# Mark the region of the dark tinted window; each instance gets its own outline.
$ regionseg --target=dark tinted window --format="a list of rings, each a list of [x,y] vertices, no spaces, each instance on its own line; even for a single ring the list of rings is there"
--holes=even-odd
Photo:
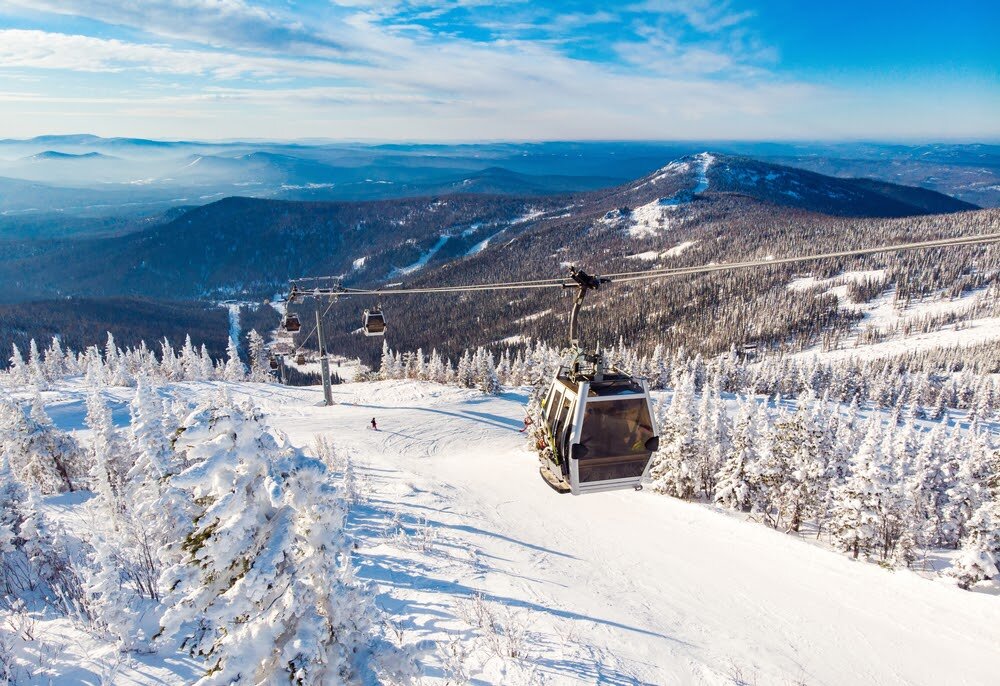
[[[645,397],[638,398],[591,402],[586,405],[580,443],[587,449],[584,459],[606,457],[646,454],[645,442],[654,435],[647,403]]]

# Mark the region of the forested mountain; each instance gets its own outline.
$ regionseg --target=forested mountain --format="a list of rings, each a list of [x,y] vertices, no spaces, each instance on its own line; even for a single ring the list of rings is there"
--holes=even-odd
[[[610,189],[564,195],[524,196],[469,194],[364,202],[293,202],[231,197],[189,211],[147,231],[109,238],[15,244],[0,261],[0,277],[11,285],[5,296],[11,300],[47,297],[139,295],[167,299],[269,298],[286,290],[290,278],[338,274],[346,285],[473,283],[561,276],[572,263],[599,273],[803,253],[927,237],[997,230],[997,211],[965,211],[973,206],[930,191],[863,180],[837,179],[741,157],[704,153],[679,159],[638,180]],[[789,289],[789,285],[805,268],[787,267],[610,288],[593,299],[594,312],[585,319],[585,332],[596,341],[612,342],[623,336],[644,348],[661,343],[714,353],[751,340],[798,349],[821,342],[835,346],[863,316],[857,307],[886,293],[897,299],[959,295],[992,284],[996,271],[994,248],[967,248],[945,252],[878,257],[821,266],[823,276],[833,276],[845,269],[884,269],[877,278],[855,285],[851,295]],[[555,292],[535,291],[436,297],[383,297],[394,345],[404,349],[438,346],[451,353],[470,346],[501,341],[516,343],[528,335],[558,343],[565,335],[567,302]],[[371,344],[354,333],[365,303],[352,300],[334,305],[328,323],[331,348],[372,360]],[[985,255],[974,270],[966,259],[974,251]]]

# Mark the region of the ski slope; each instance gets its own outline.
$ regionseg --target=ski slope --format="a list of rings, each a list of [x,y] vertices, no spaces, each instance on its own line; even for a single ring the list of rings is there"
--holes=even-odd
[[[272,422],[303,447],[320,431],[351,450],[358,469],[368,481],[370,501],[356,517],[363,574],[380,584],[383,603],[406,618],[405,626],[420,639],[442,640],[450,633],[463,630],[461,603],[479,592],[491,601],[517,610],[530,633],[529,651],[541,682],[635,684],[730,684],[739,679],[762,684],[995,684],[1000,661],[1000,596],[961,592],[945,582],[859,562],[713,509],[646,492],[618,492],[581,497],[561,496],[547,488],[537,474],[537,461],[519,432],[525,398],[517,392],[490,399],[471,392],[411,381],[335,386],[336,407],[322,408],[318,391],[277,389],[258,399],[271,414]],[[390,553],[380,535],[395,519],[420,538],[436,537],[428,552],[402,557]],[[365,429],[372,415],[378,419],[380,432]],[[496,672],[487,681],[512,683]]]
[[[577,497],[555,494],[537,475],[537,460],[520,432],[525,395],[515,390],[496,397],[424,382],[387,381],[334,386],[334,407],[323,407],[321,389],[257,384],[228,384],[233,395],[252,399],[293,444],[309,449],[319,433],[350,453],[362,496],[349,518],[360,574],[377,589],[379,603],[403,629],[403,642],[423,647],[424,684],[456,683],[443,652],[449,646],[467,651],[462,660],[475,684],[934,684],[995,685],[1000,661],[1000,595],[960,591],[948,582],[861,562],[715,509],[648,492],[616,492]],[[147,655],[118,672],[117,684],[188,682],[197,669],[188,659]],[[49,413],[64,430],[82,427],[84,388],[71,385],[45,394]],[[188,402],[211,397],[220,381],[165,385],[160,392]],[[521,659],[503,657],[482,627],[484,614],[511,630],[507,632]],[[115,420],[122,423],[130,389],[107,389],[118,398]],[[366,428],[374,415],[380,431]]]

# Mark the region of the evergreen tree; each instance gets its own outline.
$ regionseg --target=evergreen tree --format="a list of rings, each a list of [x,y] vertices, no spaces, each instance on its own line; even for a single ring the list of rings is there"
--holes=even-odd
[[[756,458],[755,446],[757,439],[757,404],[751,397],[742,398],[731,432],[730,447],[726,454],[725,460],[719,472],[714,501],[727,508],[749,511],[751,504],[751,494],[747,474],[748,468]]]
[[[26,415],[19,405],[6,401],[0,401],[0,450],[15,477],[24,483],[36,487],[46,494],[76,490],[84,485],[87,473],[87,462],[79,446],[72,436],[58,430],[52,423],[45,411],[40,396],[36,393],[30,414]]]
[[[92,434],[90,451],[91,457],[90,483],[97,497],[107,510],[112,522],[116,524],[125,506],[125,482],[128,467],[126,461],[127,450],[114,428],[111,413],[106,403],[96,390],[92,390],[87,398],[87,408],[86,423]]]
[[[230,407],[224,415],[209,412],[182,434],[180,441],[201,452],[195,465],[173,479],[176,486],[186,489],[201,508],[194,517],[195,524],[181,544],[183,558],[164,572],[162,586],[172,590],[162,622],[161,636],[176,638],[184,649],[207,660],[208,670],[198,684],[269,683],[289,682],[302,684],[363,683],[376,676],[386,649],[378,616],[362,586],[355,580],[344,541],[345,508],[322,463],[290,448],[282,448],[259,422],[251,409]],[[405,659],[389,666],[393,679],[406,678]]]
[[[246,369],[240,358],[235,339],[230,337],[227,347],[227,359],[224,371],[224,378],[226,381],[237,382],[246,380]]]
[[[250,363],[250,376],[249,380],[256,382],[267,382],[270,377],[269,368],[267,362],[264,338],[254,328],[249,333],[247,339],[247,346]]]
[[[30,377],[30,372],[24,360],[20,350],[16,344],[12,344],[12,354],[9,360],[9,372],[12,383],[18,386],[27,384]]]
[[[967,534],[963,542],[960,555],[950,573],[957,579],[960,587],[966,590],[981,580],[1000,580],[1000,501],[991,498],[982,504],[968,523]]]
[[[661,429],[661,447],[654,457],[649,473],[654,490],[688,500],[694,496],[696,487],[696,466],[698,449],[695,437],[694,395],[695,375],[690,373],[684,373],[672,396],[669,406],[664,410],[661,404],[658,408],[658,422]]]
[[[830,531],[837,545],[857,558],[863,553],[867,554],[874,549],[878,542],[877,537],[879,498],[882,484],[878,452],[881,441],[882,428],[879,419],[873,416],[866,423],[865,435],[851,464],[851,473],[844,484],[836,490],[831,516]]]

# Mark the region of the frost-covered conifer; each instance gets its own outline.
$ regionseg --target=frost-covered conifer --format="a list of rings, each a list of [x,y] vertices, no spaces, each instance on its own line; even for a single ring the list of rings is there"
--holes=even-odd
[[[915,527],[915,537],[919,545],[924,548],[940,546],[945,540],[945,510],[948,504],[947,496],[948,478],[944,471],[944,428],[938,425],[923,437],[922,444],[918,450],[914,462],[914,473],[909,489],[913,510],[911,525]]]
[[[9,359],[9,372],[12,383],[18,386],[27,384],[30,377],[30,372],[24,360],[20,350],[16,344],[12,344],[12,353]]]
[[[479,347],[473,360],[473,372],[476,387],[486,394],[496,394],[502,392],[502,386],[496,371],[492,353]]]
[[[40,390],[45,390],[48,386],[48,380],[43,367],[41,357],[35,340],[31,339],[29,347],[29,357],[28,361],[29,375],[29,382]]]
[[[730,447],[726,454],[724,463],[719,471],[715,494],[715,502],[727,508],[749,511],[751,504],[751,494],[747,474],[748,468],[756,458],[755,446],[757,439],[757,403],[748,397],[741,400],[739,408],[731,430]]]
[[[823,480],[825,469],[824,459],[821,453],[821,435],[814,423],[811,408],[807,400],[802,400],[795,414],[776,425],[776,437],[772,444],[772,452],[782,464],[783,480],[777,488],[779,508],[782,521],[792,531],[798,531],[804,520],[816,514],[825,490]]]
[[[84,485],[88,469],[87,460],[73,437],[56,429],[46,413],[37,392],[30,414],[26,415],[18,404],[7,401],[0,401],[0,449],[16,478],[26,484],[36,486],[45,494],[76,490]]]
[[[861,554],[870,552],[877,544],[878,509],[881,486],[879,465],[880,461],[879,450],[882,434],[881,423],[877,417],[870,417],[865,426],[865,435],[851,464],[851,473],[844,484],[836,489],[831,515],[830,530],[837,545],[857,558]]]
[[[237,382],[246,380],[246,369],[240,358],[235,339],[230,337],[227,347],[227,359],[224,371],[224,378],[226,381]]]
[[[206,673],[198,684],[269,683],[293,682],[302,684],[365,683],[374,678],[407,679],[407,659],[394,653],[381,636],[383,630],[369,596],[352,575],[344,532],[345,507],[323,464],[293,449],[279,446],[251,409],[230,407],[221,413],[207,408],[195,414],[177,442],[194,456],[195,465],[173,479],[175,486],[186,489],[201,508],[181,546],[184,558],[163,572],[162,587],[171,589],[160,635],[175,639],[185,650],[206,660]],[[383,653],[391,660],[381,662]]]
[[[958,581],[960,587],[967,589],[981,580],[1000,580],[1000,501],[991,498],[981,505],[967,524],[967,532],[961,549],[961,553],[956,561],[951,573]]]
[[[112,422],[111,412],[101,396],[96,390],[92,390],[87,398],[87,408],[86,423],[92,434],[90,451],[91,455],[90,481],[95,494],[107,511],[115,525],[124,509],[125,483],[128,467],[127,447],[116,432]]]
[[[472,388],[475,384],[475,370],[473,366],[473,360],[469,350],[465,350],[458,363],[456,374],[456,380],[459,386],[466,388]]]
[[[728,423],[724,404],[721,397],[721,377],[714,374],[704,388],[698,407],[698,419],[696,432],[698,453],[697,464],[697,487],[710,502],[714,497],[718,472],[723,462],[724,456],[728,448],[728,436],[726,427]]]
[[[247,339],[247,347],[250,363],[250,375],[249,380],[255,382],[267,382],[270,378],[270,373],[266,357],[265,342],[263,337],[253,328],[249,333]]]
[[[676,387],[669,406],[664,409],[661,404],[657,409],[658,423],[661,428],[661,448],[655,455],[650,471],[652,486],[656,491],[685,499],[693,498],[696,488],[696,468],[698,449],[695,433],[695,376],[691,373],[685,373],[680,378],[680,384]]]

